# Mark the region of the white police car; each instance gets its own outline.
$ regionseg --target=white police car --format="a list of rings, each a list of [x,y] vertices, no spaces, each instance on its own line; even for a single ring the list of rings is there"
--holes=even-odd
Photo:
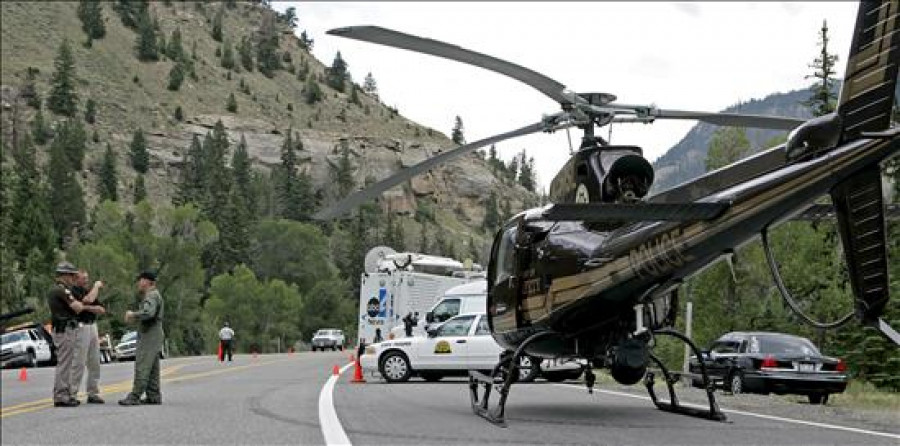
[[[461,314],[448,320],[426,336],[403,337],[367,346],[360,358],[360,365],[364,372],[371,374],[379,373],[389,382],[404,382],[414,375],[429,381],[437,381],[446,376],[466,376],[469,370],[479,370],[490,372],[496,364],[502,349],[491,336],[486,314]],[[520,372],[520,381],[530,381],[542,373],[549,380],[577,378],[582,373],[581,363],[560,363],[545,371],[541,370],[548,361],[544,361],[538,367],[538,361],[524,356],[520,365],[525,366]]]

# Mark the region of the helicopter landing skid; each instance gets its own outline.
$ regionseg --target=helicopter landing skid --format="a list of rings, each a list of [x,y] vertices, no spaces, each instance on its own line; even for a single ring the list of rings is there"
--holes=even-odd
[[[644,380],[650,397],[655,406],[661,410],[700,418],[704,418],[716,421],[727,421],[727,417],[721,411],[716,401],[712,384],[707,373],[706,367],[702,360],[698,361],[700,365],[703,385],[706,391],[709,404],[709,408],[705,409],[681,405],[678,399],[673,384],[678,380],[678,376],[671,373],[655,355],[650,354],[650,359],[660,368],[667,387],[670,398],[668,402],[659,401],[653,388],[655,381],[655,375],[652,371],[648,371]],[[653,330],[653,334],[672,336],[686,343],[691,349],[697,358],[702,358],[699,350],[689,338],[679,332],[668,328]]]
[[[505,404],[512,384],[518,380],[519,372],[519,359],[524,353],[526,347],[536,340],[552,333],[548,332],[540,332],[529,337],[511,354],[507,351],[501,353],[499,362],[493,369],[490,376],[477,371],[469,371],[469,385],[472,409],[475,414],[500,427],[507,427],[505,419]],[[492,390],[496,390],[499,395],[498,405],[494,408],[489,408],[489,402]],[[479,396],[479,387],[483,387],[483,392]]]

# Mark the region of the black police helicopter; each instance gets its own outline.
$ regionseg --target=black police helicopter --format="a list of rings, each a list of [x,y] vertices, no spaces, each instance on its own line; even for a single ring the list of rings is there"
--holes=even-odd
[[[494,238],[489,265],[487,313],[493,337],[506,351],[490,375],[471,371],[469,384],[474,412],[502,426],[509,387],[515,382],[520,357],[578,358],[586,362],[585,381],[590,391],[595,380],[592,368],[607,367],[618,382],[632,385],[643,379],[654,403],[659,409],[724,421],[705,370],[701,370],[710,408],[697,409],[679,404],[673,385],[678,378],[651,352],[654,336],[665,335],[681,339],[700,357],[697,345],[674,329],[679,287],[683,280],[760,235],[774,280],[785,300],[794,303],[782,280],[765,235],[770,227],[804,213],[823,194],[831,195],[854,293],[854,312],[830,327],[856,317],[900,344],[900,336],[880,318],[889,299],[885,217],[879,162],[900,153],[900,130],[891,123],[900,57],[900,0],[861,1],[837,112],[807,121],[783,117],[670,110],[615,103],[616,97],[606,93],[573,93],[555,80],[515,64],[449,44],[372,26],[337,28],[328,34],[410,50],[478,66],[520,80],[560,103],[562,110],[530,125],[455,148],[406,169],[349,196],[315,215],[320,219],[335,218],[388,189],[453,158],[503,140],[532,133],[578,127],[584,132],[580,147],[552,181],[549,206],[527,210],[510,219]],[[793,130],[787,142],[663,192],[648,197],[655,172],[637,147],[609,145],[594,129],[617,122],[652,122],[658,119],[693,119],[720,125]],[[668,402],[656,399],[654,363],[663,377],[670,397]],[[499,404],[489,408],[491,390],[499,392]]]

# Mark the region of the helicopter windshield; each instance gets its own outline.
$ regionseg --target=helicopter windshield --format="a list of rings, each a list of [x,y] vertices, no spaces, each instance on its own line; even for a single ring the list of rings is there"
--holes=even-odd
[[[499,244],[495,253],[495,259],[494,266],[495,270],[493,276],[493,284],[501,283],[514,275],[515,263],[514,249],[515,245],[515,240],[517,228],[515,224],[503,231]]]

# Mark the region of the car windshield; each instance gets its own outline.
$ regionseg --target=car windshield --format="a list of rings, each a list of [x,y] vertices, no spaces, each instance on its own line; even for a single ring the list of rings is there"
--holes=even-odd
[[[788,355],[819,356],[820,354],[816,347],[808,340],[803,338],[780,336],[750,336],[749,353],[759,353]]]
[[[740,346],[740,340],[718,340],[711,346],[710,351],[716,353],[720,354],[725,353],[738,353]]]
[[[449,320],[439,328],[437,335],[440,336],[466,336],[468,333],[474,318],[474,316],[465,316]]]
[[[12,333],[9,333],[2,335],[2,340],[0,340],[0,343],[4,344],[22,341],[27,339],[25,332],[16,332]]]
[[[137,332],[129,332],[122,337],[121,342],[127,342],[135,340],[137,336]]]

